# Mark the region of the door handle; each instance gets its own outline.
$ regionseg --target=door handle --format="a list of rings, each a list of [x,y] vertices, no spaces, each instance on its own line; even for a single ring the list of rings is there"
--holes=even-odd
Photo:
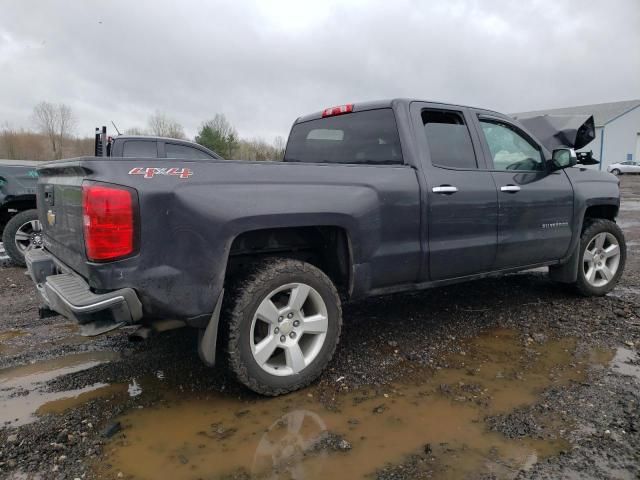
[[[442,185],[440,186],[431,188],[433,193],[442,194],[446,194],[446,195],[455,193],[458,191],[457,187],[449,185]]]
[[[522,189],[518,186],[509,184],[511,185],[506,185],[501,187],[500,190],[503,192],[512,193],[516,193],[520,191]]]

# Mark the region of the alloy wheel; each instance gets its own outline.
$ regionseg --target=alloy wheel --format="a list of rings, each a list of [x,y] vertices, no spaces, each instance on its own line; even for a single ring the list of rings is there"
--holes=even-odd
[[[298,374],[313,362],[323,347],[327,335],[328,325],[327,307],[321,295],[312,287],[303,283],[290,283],[273,290],[260,303],[252,319],[250,334],[251,352],[256,363],[267,373],[278,376],[286,376]]]

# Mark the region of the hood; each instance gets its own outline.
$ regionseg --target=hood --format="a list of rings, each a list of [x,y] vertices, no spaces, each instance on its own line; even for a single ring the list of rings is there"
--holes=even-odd
[[[568,147],[576,149],[581,149],[592,141],[595,137],[595,123],[592,115],[540,115],[542,116],[522,117],[514,117],[532,133],[549,151],[553,151],[555,148]]]

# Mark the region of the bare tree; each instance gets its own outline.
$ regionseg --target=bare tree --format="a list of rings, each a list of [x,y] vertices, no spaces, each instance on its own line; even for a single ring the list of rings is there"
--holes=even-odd
[[[1,151],[0,157],[10,159],[18,159],[19,157],[17,137],[17,132],[7,122],[2,128],[0,132],[0,153]]]
[[[273,145],[275,149],[275,154],[276,160],[283,160],[286,147],[285,139],[281,136],[276,136],[274,139]]]
[[[49,140],[53,152],[53,156],[56,160],[62,158],[64,145],[67,139],[71,136],[75,123],[74,117],[70,107],[64,104],[54,104],[43,101],[34,107],[33,119],[38,128]]]
[[[130,135],[138,135],[142,136],[149,135],[149,133],[144,129],[140,127],[132,127],[130,128],[125,130],[125,134]]]
[[[154,115],[150,116],[148,122],[150,133],[153,135],[173,138],[182,139],[186,138],[182,125],[176,121],[168,117],[162,112],[157,111]]]

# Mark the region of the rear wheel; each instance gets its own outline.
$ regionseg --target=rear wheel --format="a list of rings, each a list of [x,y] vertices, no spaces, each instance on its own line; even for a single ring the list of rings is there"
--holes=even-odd
[[[319,376],[331,359],[339,339],[341,327],[341,307],[338,294],[332,282],[322,271],[310,264],[301,261],[288,259],[270,259],[258,264],[252,272],[237,282],[231,293],[232,298],[226,308],[226,343],[229,366],[240,382],[257,393],[274,396],[297,390],[309,384]]]
[[[612,171],[611,169],[611,173],[617,176],[621,175],[621,171],[618,169],[613,169]]]
[[[592,221],[584,230],[581,237],[580,250],[580,263],[576,285],[579,292],[587,296],[603,296],[614,288],[623,272],[626,261],[626,246],[623,232],[617,224],[609,220],[598,219]]]
[[[25,266],[25,254],[30,248],[42,248],[42,231],[38,216],[37,210],[34,209],[21,212],[13,216],[6,225],[3,232],[2,239],[6,253],[10,258],[13,263],[19,266]]]

